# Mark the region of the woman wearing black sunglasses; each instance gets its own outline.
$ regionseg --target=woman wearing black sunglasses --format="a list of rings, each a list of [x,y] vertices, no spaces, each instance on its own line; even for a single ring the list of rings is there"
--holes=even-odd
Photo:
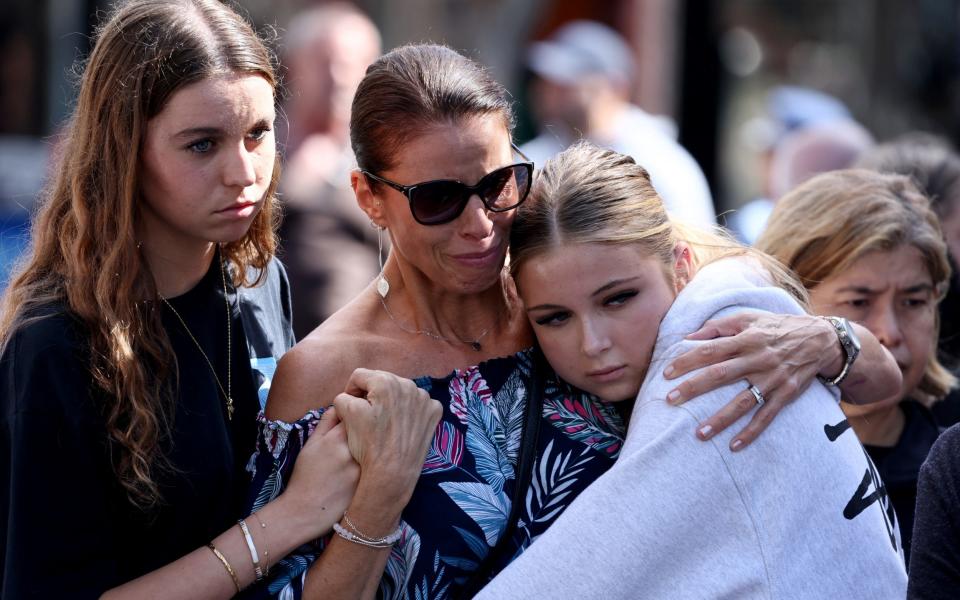
[[[359,167],[351,176],[358,203],[379,231],[388,233],[393,246],[378,278],[358,297],[315,330],[282,360],[271,391],[258,453],[254,458],[256,508],[281,490],[299,446],[324,409],[333,404],[347,428],[352,452],[362,468],[355,496],[331,537],[317,542],[274,568],[274,579],[266,592],[286,591],[310,597],[372,597],[378,590],[385,597],[444,597],[469,595],[540,535],[585,487],[607,470],[616,458],[625,432],[622,416],[612,407],[574,389],[556,378],[532,349],[533,337],[504,265],[514,210],[529,193],[533,167],[513,150],[510,133],[513,125],[509,96],[479,65],[445,47],[423,45],[398,48],[371,64],[353,102],[350,137]],[[746,376],[764,391],[768,403],[736,438],[745,447],[817,371],[834,377],[844,362],[831,325],[812,318],[800,331],[756,319],[718,324],[716,335],[742,334],[715,342],[712,356],[686,357],[675,362],[675,376],[719,360],[722,375],[699,374],[677,390],[677,401]],[[378,398],[364,402],[341,392],[350,373],[358,366],[387,370],[412,379],[445,407],[424,462],[403,447],[404,424],[397,419],[365,419],[363,428],[353,420],[356,412],[378,410]],[[753,396],[742,396],[703,424],[718,432],[755,406]],[[368,442],[371,430],[400,441],[389,449]],[[533,468],[550,484],[528,486]]]

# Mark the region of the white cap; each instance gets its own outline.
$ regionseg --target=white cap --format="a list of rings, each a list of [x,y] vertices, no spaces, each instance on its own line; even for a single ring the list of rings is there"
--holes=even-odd
[[[527,66],[540,77],[561,83],[574,83],[586,75],[599,74],[628,85],[633,75],[634,63],[631,49],[622,36],[611,28],[595,21],[577,20],[562,26],[548,40],[533,43],[527,52]]]

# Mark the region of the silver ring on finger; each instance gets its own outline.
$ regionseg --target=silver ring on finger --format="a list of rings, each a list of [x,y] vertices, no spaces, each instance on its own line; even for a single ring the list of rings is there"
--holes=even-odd
[[[748,389],[754,397],[758,406],[761,407],[765,404],[765,397],[756,385],[751,384]]]

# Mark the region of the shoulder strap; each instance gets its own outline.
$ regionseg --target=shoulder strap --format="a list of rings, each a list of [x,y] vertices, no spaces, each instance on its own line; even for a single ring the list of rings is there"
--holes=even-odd
[[[526,408],[514,488],[509,515],[506,528],[495,545],[459,594],[460,598],[473,598],[490,579],[492,571],[502,561],[505,554],[513,548],[512,539],[518,526],[521,508],[524,504],[526,492],[530,485],[536,456],[543,402],[543,365],[545,361],[539,349],[535,348],[531,354],[531,367]]]

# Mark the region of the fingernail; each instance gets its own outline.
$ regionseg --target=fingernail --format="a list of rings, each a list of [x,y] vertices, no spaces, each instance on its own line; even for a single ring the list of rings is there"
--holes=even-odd
[[[740,449],[743,445],[743,441],[740,439],[736,439],[731,443],[730,447],[732,451],[736,451]]]
[[[698,430],[699,436],[705,440],[709,438],[713,432],[713,428],[709,425],[706,425]]]
[[[679,403],[681,395],[679,391],[675,389],[668,393],[667,398],[668,403],[674,405]]]
[[[674,372],[674,368],[672,365],[668,365],[664,371],[664,376],[668,378],[672,377],[672,376]]]

